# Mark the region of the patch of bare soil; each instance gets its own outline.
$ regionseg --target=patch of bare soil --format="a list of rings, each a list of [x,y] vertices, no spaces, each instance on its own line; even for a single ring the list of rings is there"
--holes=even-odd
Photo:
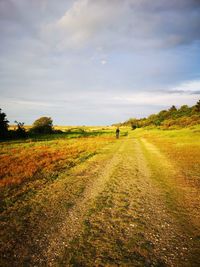
[[[93,201],[100,193],[100,192],[104,190],[106,184],[115,168],[118,164],[121,159],[120,154],[124,149],[124,142],[122,142],[111,158],[108,159],[106,163],[99,171],[95,178],[85,189],[82,196],[75,202],[73,208],[71,208],[68,214],[65,219],[60,226],[58,232],[55,232],[53,236],[51,236],[51,242],[47,250],[46,255],[48,266],[54,266],[54,261],[58,258],[65,248],[67,248],[69,244],[73,239],[75,237],[79,235],[82,229],[83,221],[84,223],[85,216],[90,206]]]
[[[175,218],[165,200],[166,190],[159,186],[155,182],[152,178],[153,172],[151,168],[151,164],[145,158],[141,145],[137,140],[127,139],[124,146],[118,153],[119,160],[114,170],[109,171],[103,191],[99,191],[92,203],[90,203],[85,211],[84,221],[77,235],[68,242],[63,254],[58,256],[57,260],[53,266],[195,266],[199,260],[191,258],[198,253],[193,245],[191,233],[186,231],[179,220]],[[162,170],[159,175],[162,177]]]
[[[65,244],[62,243],[64,231],[66,231],[65,235],[72,236],[77,233],[81,219],[84,213],[82,210],[87,207],[87,202],[93,197],[92,194],[96,195],[95,191],[90,189],[101,187],[101,183],[98,177],[104,177],[105,180],[108,173],[118,160],[115,152],[119,150],[123,142],[114,142],[102,148],[96,155],[73,168],[69,171],[61,174],[54,182],[49,185],[42,188],[36,194],[34,191],[32,196],[27,196],[27,199],[20,199],[10,208],[1,214],[1,239],[2,243],[0,251],[1,253],[0,266],[49,266]]]
[[[31,207],[30,218],[27,218],[27,228],[24,233],[20,232],[23,242],[16,243],[14,255],[10,252],[10,262],[7,257],[8,266],[158,266],[197,266],[200,260],[198,246],[199,238],[196,234],[196,227],[193,213],[187,207],[187,203],[180,203],[183,193],[182,189],[174,185],[172,179],[177,173],[172,166],[158,150],[146,142],[131,138],[118,139],[114,144],[110,145],[85,163],[76,167],[32,199],[27,207]]]

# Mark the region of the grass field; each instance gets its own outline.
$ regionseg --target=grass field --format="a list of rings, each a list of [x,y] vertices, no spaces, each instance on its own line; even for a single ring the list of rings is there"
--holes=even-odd
[[[199,207],[200,199],[199,189],[200,185],[200,127],[196,126],[192,128],[176,130],[140,129],[133,131],[127,128],[121,129],[121,135],[119,139],[115,139],[115,127],[76,127],[72,128],[62,127],[65,133],[12,141],[0,143],[0,169],[1,217],[1,255],[0,266],[135,266],[199,266],[200,258],[200,211]]]

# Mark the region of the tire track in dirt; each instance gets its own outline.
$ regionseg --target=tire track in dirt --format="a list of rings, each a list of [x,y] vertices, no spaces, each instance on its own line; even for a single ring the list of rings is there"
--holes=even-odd
[[[141,141],[137,145],[140,151],[138,161],[140,169],[148,169],[149,171],[148,175],[144,176],[148,184],[147,190],[149,196],[148,200],[151,212],[149,214],[150,218],[149,223],[154,231],[153,237],[150,230],[147,234],[155,245],[154,250],[155,254],[159,255],[167,266],[198,266],[196,259],[192,258],[196,255],[196,249],[193,243],[193,239],[191,231],[186,232],[183,226],[183,221],[179,220],[174,215],[174,211],[178,213],[179,216],[182,216],[182,210],[179,210],[178,203],[174,202],[173,204],[168,202],[175,196],[180,194],[178,187],[175,192],[171,184],[166,184],[166,172],[173,180],[176,171],[156,147],[153,147],[145,142],[146,149],[153,158],[155,153],[156,157],[153,167],[149,157],[146,157],[143,145],[144,145],[144,140]],[[155,183],[155,178],[163,182],[163,186],[160,186],[159,183]],[[145,164],[145,167],[141,166]],[[156,168],[156,173],[154,172]],[[146,221],[148,221],[147,217]]]
[[[166,188],[158,183],[155,176],[163,181],[167,180],[166,169],[170,169],[170,162],[154,147],[142,140],[131,138],[123,138],[104,150],[102,159],[98,154],[83,168],[79,166],[67,174],[63,180],[56,182],[46,192],[46,198],[50,198],[54,203],[48,207],[47,212],[50,216],[48,225],[53,228],[49,230],[44,227],[40,229],[41,239],[37,241],[33,235],[29,237],[25,254],[19,249],[19,254],[13,266],[115,266],[169,266],[173,267],[180,266],[196,266],[198,259],[191,259],[195,256],[196,243],[192,239],[191,235],[185,231],[181,222],[177,220],[166,202],[166,195],[170,194],[171,184]],[[61,199],[66,197],[65,202],[69,198],[65,192],[66,188],[77,187],[79,178],[83,180],[84,189],[82,193],[75,196],[73,206],[64,210]],[[33,233],[37,231],[37,225],[40,225],[42,220],[38,217]],[[59,221],[54,221],[57,212],[59,216]],[[38,205],[41,196],[34,200]],[[174,169],[167,175],[174,176]],[[28,261],[23,261],[27,254],[29,258]],[[176,203],[172,208],[177,208]],[[90,170],[94,167],[95,171]]]
[[[102,166],[102,169],[94,181],[88,185],[84,191],[83,196],[77,200],[74,206],[70,210],[66,218],[59,227],[59,231],[52,236],[51,235],[50,245],[47,250],[43,252],[45,254],[39,259],[37,256],[36,261],[41,260],[42,263],[46,262],[47,266],[54,266],[54,262],[57,257],[61,254],[63,249],[66,248],[71,241],[74,237],[74,236],[78,235],[81,230],[83,221],[88,209],[92,202],[104,188],[112,173],[118,165],[121,160],[120,154],[124,149],[124,140],[120,141],[119,147],[110,160],[107,162],[105,166]]]
[[[121,150],[121,159],[114,170],[110,171],[105,182],[107,183],[103,190],[97,192],[94,196],[93,203],[91,202],[84,210],[85,215],[82,218],[83,225],[79,225],[79,232],[68,244],[64,251],[63,255],[58,256],[57,260],[53,266],[196,266],[191,264],[189,256],[190,252],[189,247],[190,241],[189,236],[185,234],[180,226],[170,213],[164,202],[164,193],[151,179],[152,174],[148,162],[144,156],[141,144],[136,140],[126,139],[125,143]]]
[[[164,154],[162,154],[156,146],[150,143],[145,139],[141,139],[140,142],[142,149],[146,157],[148,165],[151,171],[151,179],[162,195],[162,201],[168,214],[168,217],[172,219],[171,227],[171,231],[175,233],[177,237],[171,244],[176,244],[175,249],[177,252],[177,262],[175,266],[199,266],[200,258],[199,228],[199,222],[200,214],[199,205],[200,197],[196,189],[188,187],[184,182],[184,178],[181,172],[174,162],[173,163],[169,161]]]
[[[186,210],[185,214],[190,214],[190,218],[189,223],[191,228],[191,221],[195,228],[200,228],[200,220],[199,222],[200,214],[200,210],[196,208],[199,206],[200,201],[200,197],[199,193],[198,188],[195,188],[188,185],[186,180],[180,169],[176,165],[176,159],[174,159],[174,162],[170,162],[170,160],[166,158],[166,156],[162,154],[156,146],[151,143],[149,143],[146,139],[142,138],[141,141],[142,146],[147,150],[154,162],[157,168],[162,175],[164,179],[160,179],[160,183],[162,183],[166,187],[171,187],[171,190],[174,190],[174,193],[179,191],[179,198],[181,198],[178,204],[178,199],[175,195],[176,201],[176,205],[180,205],[182,209]]]
[[[0,265],[5,267],[10,266],[16,267],[21,266],[47,266],[47,249],[51,244],[53,239],[59,231],[73,206],[78,200],[79,198],[82,199],[85,188],[88,188],[103,171],[103,167],[113,158],[113,153],[119,150],[121,143],[115,141],[107,144],[97,151],[96,155],[82,162],[66,172],[59,175],[55,181],[44,187],[31,197],[23,202],[19,202],[16,206],[8,210],[6,216],[10,218],[10,223],[4,226],[4,233],[6,233],[6,237],[9,242],[4,242],[0,250],[1,254]],[[62,232],[60,236],[62,237]]]

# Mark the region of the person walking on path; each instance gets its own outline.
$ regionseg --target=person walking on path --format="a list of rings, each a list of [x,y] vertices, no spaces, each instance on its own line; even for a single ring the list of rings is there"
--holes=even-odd
[[[118,140],[120,132],[119,127],[116,129],[116,137]]]

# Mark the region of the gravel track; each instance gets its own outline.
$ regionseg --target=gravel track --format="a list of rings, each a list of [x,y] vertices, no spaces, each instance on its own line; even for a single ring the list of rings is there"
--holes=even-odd
[[[198,228],[197,219],[199,212],[197,205],[197,194],[194,201],[196,212],[187,205],[187,195],[184,202],[184,189],[179,186],[177,177],[182,176],[172,163],[154,146],[143,139],[138,139],[127,137],[117,141],[83,164],[64,174],[62,178],[56,182],[38,197],[33,200],[35,208],[42,198],[47,200],[41,213],[33,213],[34,224],[29,227],[26,234],[26,243],[18,246],[15,251],[15,261],[11,258],[8,266],[32,266],[175,266],[199,266],[200,259]],[[64,204],[70,201],[68,193],[76,188],[79,193],[73,194],[73,203],[64,208]]]

